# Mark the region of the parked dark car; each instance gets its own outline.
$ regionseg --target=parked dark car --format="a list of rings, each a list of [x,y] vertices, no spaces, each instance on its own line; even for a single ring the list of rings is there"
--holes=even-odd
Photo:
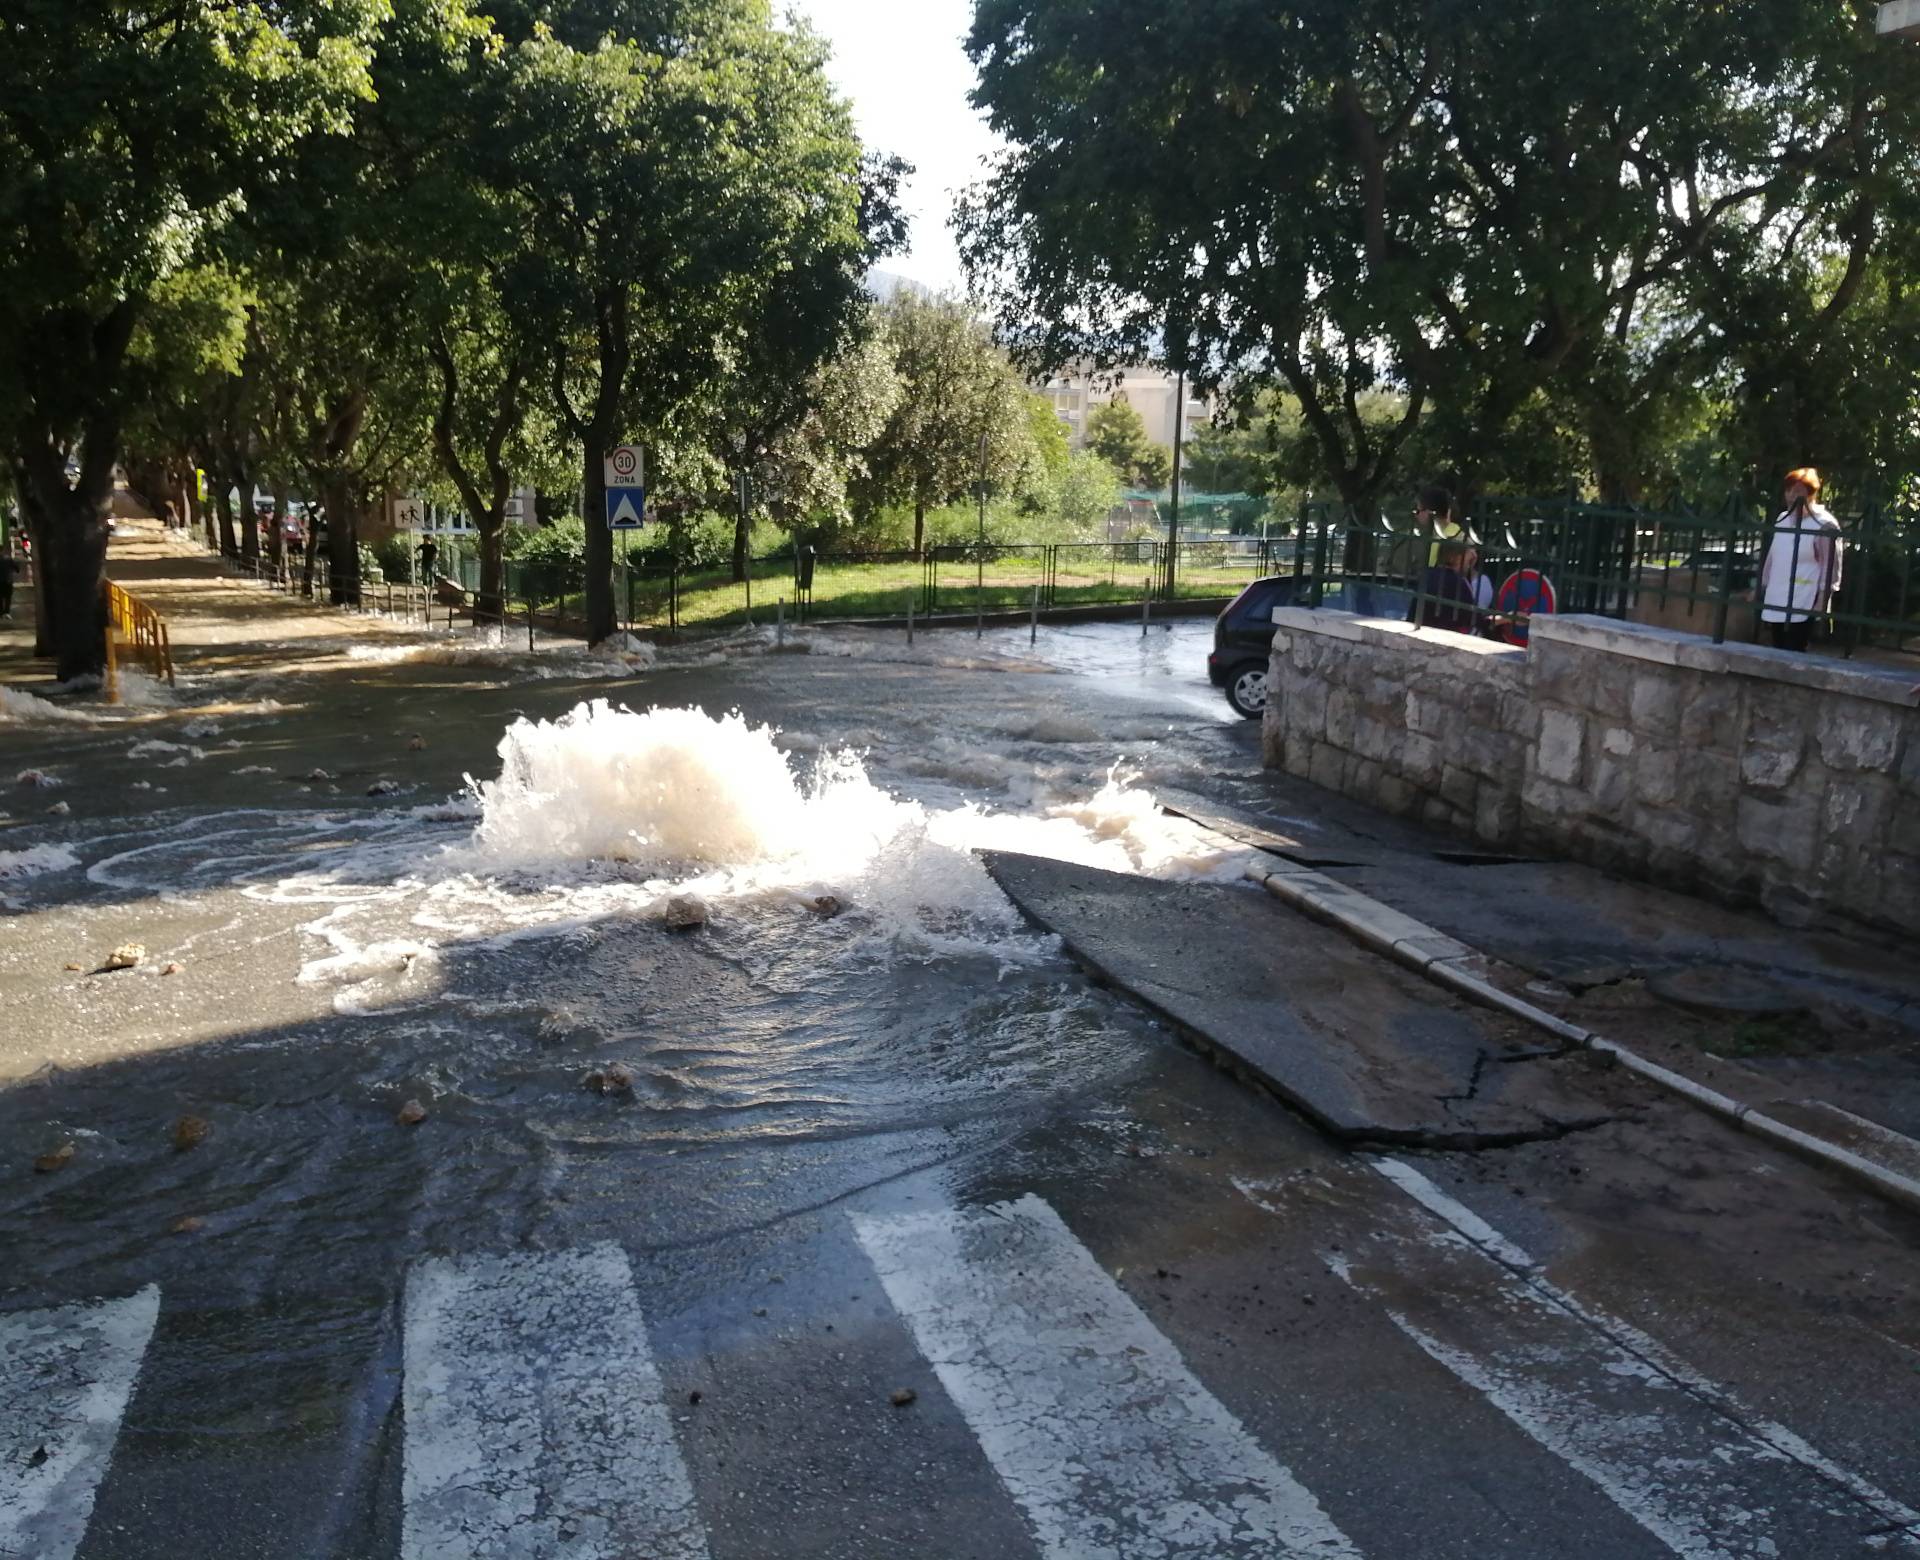
[[[1214,646],[1207,660],[1210,682],[1223,689],[1234,710],[1247,719],[1257,718],[1264,712],[1267,696],[1267,672],[1273,634],[1272,609],[1308,599],[1311,580],[1289,574],[1261,578],[1250,583],[1216,619]],[[1398,621],[1405,618],[1413,595],[1406,589],[1364,581],[1330,582],[1322,592],[1320,607]]]

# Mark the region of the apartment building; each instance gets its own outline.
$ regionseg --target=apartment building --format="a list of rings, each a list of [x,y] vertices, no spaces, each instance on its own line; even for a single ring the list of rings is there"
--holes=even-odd
[[[1068,427],[1071,447],[1084,447],[1088,415],[1096,408],[1113,400],[1127,403],[1140,413],[1150,439],[1171,449],[1175,442],[1176,376],[1148,367],[1129,367],[1103,374],[1067,373],[1048,379],[1040,391],[1051,400],[1057,417]],[[1212,416],[1209,402],[1189,392],[1185,410],[1185,428],[1190,432],[1196,424]]]

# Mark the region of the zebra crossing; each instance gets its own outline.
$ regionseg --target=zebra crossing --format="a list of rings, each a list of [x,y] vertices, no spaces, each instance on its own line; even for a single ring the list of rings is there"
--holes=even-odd
[[[1194,1370],[1180,1348],[1047,1202],[1028,1194],[996,1203],[849,1215],[849,1227],[892,1312],[986,1459],[1037,1553],[1050,1559],[1390,1555],[1351,1480],[1295,1474]],[[1444,1372],[1473,1412],[1512,1425],[1558,1477],[1598,1493],[1619,1513],[1620,1535],[1604,1552],[1709,1559],[1770,1555],[1920,1554],[1920,1512],[1742,1403],[1650,1337],[1553,1286],[1529,1256],[1402,1163],[1375,1164],[1409,1199],[1358,1240],[1321,1253],[1327,1268],[1404,1341],[1407,1369]],[[425,1258],[407,1270],[401,1304],[399,1560],[725,1560],[687,1456],[667,1396],[633,1261],[619,1244]],[[153,1287],[128,1296],[0,1315],[0,1555],[85,1560],[90,1519],[165,1301]],[[1283,1217],[1287,1209],[1266,1187],[1239,1183],[1249,1203]]]

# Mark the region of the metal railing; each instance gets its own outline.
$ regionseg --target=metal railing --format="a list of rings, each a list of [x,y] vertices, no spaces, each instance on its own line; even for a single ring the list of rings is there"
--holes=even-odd
[[[167,623],[155,609],[110,580],[104,585],[106,614],[105,645],[106,682],[110,702],[119,701],[118,664],[123,654],[139,662],[150,675],[174,687],[176,680]]]
[[[1735,496],[1710,511],[1590,504],[1570,495],[1552,499],[1483,497],[1460,524],[1416,528],[1409,503],[1405,522],[1377,514],[1364,518],[1342,505],[1313,501],[1301,510],[1300,540],[1279,571],[1297,575],[1299,604],[1315,607],[1338,583],[1359,582],[1395,588],[1411,597],[1410,620],[1525,642],[1528,619],[1539,612],[1577,612],[1684,627],[1713,639],[1757,638],[1777,621],[1821,634],[1848,654],[1866,647],[1920,649],[1920,513],[1873,504],[1838,514],[1839,568],[1834,571],[1814,525],[1780,527],[1775,516]],[[1482,603],[1458,566],[1471,548],[1492,600]]]

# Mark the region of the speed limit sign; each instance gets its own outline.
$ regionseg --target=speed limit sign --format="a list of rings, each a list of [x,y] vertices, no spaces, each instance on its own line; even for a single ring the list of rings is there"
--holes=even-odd
[[[604,460],[605,485],[611,487],[644,486],[644,471],[641,451],[638,446],[622,445],[608,451]]]

